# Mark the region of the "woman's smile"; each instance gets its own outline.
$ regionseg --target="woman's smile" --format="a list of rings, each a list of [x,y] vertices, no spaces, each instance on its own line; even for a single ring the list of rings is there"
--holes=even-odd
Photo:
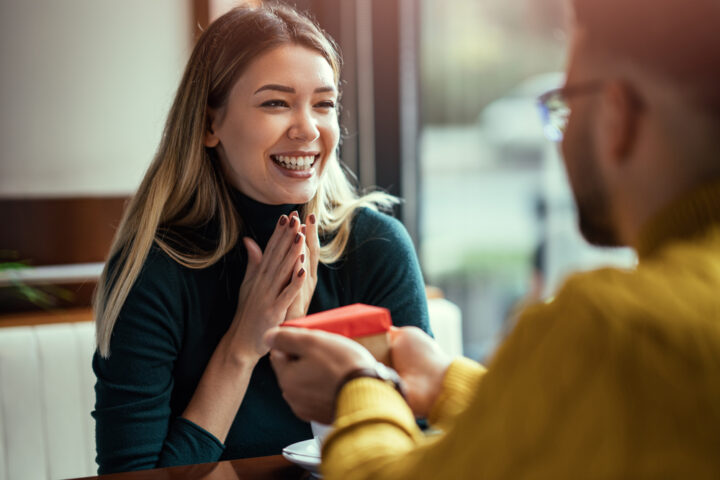
[[[277,168],[285,175],[295,178],[307,178],[311,176],[315,173],[315,167],[320,157],[320,152],[281,152],[283,153],[271,154],[270,157]]]

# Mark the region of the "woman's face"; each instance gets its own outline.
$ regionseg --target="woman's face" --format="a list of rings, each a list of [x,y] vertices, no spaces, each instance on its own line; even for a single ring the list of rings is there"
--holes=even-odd
[[[288,44],[273,49],[254,59],[232,88],[226,106],[211,112],[211,130],[205,135],[205,146],[216,147],[226,177],[234,187],[253,199],[266,204],[306,203],[315,195],[325,166],[333,157],[339,140],[339,128],[336,108],[338,93],[331,66],[319,52],[298,45]]]

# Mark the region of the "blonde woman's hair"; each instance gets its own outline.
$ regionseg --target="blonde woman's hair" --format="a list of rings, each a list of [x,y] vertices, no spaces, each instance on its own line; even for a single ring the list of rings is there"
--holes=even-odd
[[[218,18],[200,37],[191,55],[168,116],[159,148],[135,195],[129,202],[113,242],[94,297],[97,347],[101,356],[109,357],[111,335],[120,312],[154,243],[176,262],[186,267],[198,269],[209,267],[220,259],[235,246],[243,230],[242,218],[234,208],[230,189],[212,150],[204,148],[203,139],[209,124],[208,109],[217,110],[226,104],[232,86],[251,62],[262,53],[284,44],[297,44],[317,51],[328,61],[334,71],[335,83],[339,84],[341,58],[333,41],[308,18],[287,6],[273,5],[253,8],[239,7]],[[348,243],[353,214],[359,207],[388,208],[397,202],[396,198],[379,191],[359,197],[334,153],[328,159],[315,196],[301,208],[301,215],[316,214],[320,235],[332,240],[320,248],[320,261],[327,264],[339,261]],[[217,237],[210,248],[176,232],[200,231],[211,222],[218,224]]]

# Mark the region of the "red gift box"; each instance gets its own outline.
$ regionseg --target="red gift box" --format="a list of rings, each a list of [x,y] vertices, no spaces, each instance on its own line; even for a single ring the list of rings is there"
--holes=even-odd
[[[314,314],[301,318],[285,321],[283,326],[323,330],[352,338],[362,337],[387,332],[392,325],[390,313],[388,309],[358,303]]]
[[[385,308],[367,305],[358,303],[314,314],[301,318],[285,321],[282,326],[321,330],[345,336],[354,339],[364,346],[382,363],[389,364],[389,344],[388,333],[392,325],[390,311]]]

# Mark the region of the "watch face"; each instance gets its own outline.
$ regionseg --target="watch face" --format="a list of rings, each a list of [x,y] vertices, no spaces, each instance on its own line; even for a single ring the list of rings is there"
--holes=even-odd
[[[376,370],[380,378],[384,380],[394,381],[399,377],[396,371],[379,362],[376,365]]]

